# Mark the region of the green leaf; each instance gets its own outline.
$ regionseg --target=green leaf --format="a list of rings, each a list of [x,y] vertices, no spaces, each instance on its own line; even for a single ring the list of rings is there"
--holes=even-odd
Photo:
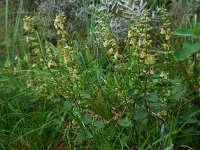
[[[98,131],[103,128],[105,127],[103,120],[100,120],[95,122],[96,130]]]
[[[195,65],[194,70],[194,76],[197,80],[200,76],[200,60],[198,60]]]
[[[74,101],[72,100],[66,100],[64,103],[64,108],[68,110],[71,109],[72,106]]]
[[[139,110],[135,113],[134,118],[136,120],[141,120],[147,117],[148,116],[148,112],[146,110],[142,109],[140,110]]]
[[[123,146],[129,145],[128,144],[129,136],[128,136],[124,133],[123,132],[120,138],[120,141]]]
[[[136,96],[134,94],[135,88],[132,88],[128,90],[128,96],[131,100],[132,99]]]
[[[86,138],[86,137],[85,133],[81,132],[79,132],[76,137],[74,141],[76,145],[78,144],[82,144],[82,143]]]
[[[132,122],[127,116],[125,118],[118,121],[118,124],[123,127],[127,127],[131,126]]]
[[[188,29],[183,28],[175,30],[174,35],[183,36],[193,36],[193,30],[192,29]]]
[[[191,124],[198,123],[198,120],[197,119],[193,119],[191,117],[187,123]]]
[[[199,36],[200,34],[200,28],[196,28],[198,29],[193,29],[193,34]]]
[[[157,94],[153,92],[149,94],[144,97],[147,101],[153,102],[157,102],[158,100],[159,99]]]
[[[87,139],[87,135],[83,132],[79,132],[76,137],[74,143],[75,141],[75,145],[80,144],[82,144],[83,141]]]
[[[83,99],[91,99],[91,98],[90,94],[86,93],[83,93],[82,96]]]
[[[88,131],[85,132],[81,131],[79,132],[78,132],[76,137],[74,141],[75,143],[75,145],[79,145],[82,144],[83,141],[87,140],[92,138],[94,136]]]
[[[184,40],[183,47],[184,49],[189,50],[190,50],[193,44],[191,40],[186,40],[185,42]]]
[[[9,77],[5,76],[4,76],[0,78],[0,82],[7,81],[11,80],[10,79]]]
[[[85,114],[81,119],[84,124],[87,125],[92,123],[92,118],[93,118],[91,114]]]
[[[200,41],[196,41],[198,42],[194,42],[192,46],[192,53],[194,53],[199,52],[200,48]]]
[[[186,40],[183,44],[183,48],[186,49],[186,50],[188,54],[189,55],[190,55],[199,51],[200,49],[200,41],[194,42],[194,43],[190,40]]]
[[[183,43],[183,48],[185,49],[181,50],[176,50],[174,54],[175,60],[178,61],[182,61],[187,59],[193,54],[199,51],[200,49],[200,41],[194,42],[194,44],[191,40],[187,40]]]
[[[172,92],[172,98],[175,99],[179,99],[184,96],[185,93],[187,88],[183,85],[181,84],[177,84],[179,85],[175,86]]]
[[[200,28],[200,22],[195,24],[195,28]]]
[[[193,34],[199,36],[200,34],[200,23],[197,23],[194,28],[193,30]]]
[[[184,49],[182,50],[176,50],[174,54],[174,57],[175,61],[183,61],[189,58],[190,54]]]
[[[79,109],[78,108],[74,108],[72,112],[74,116],[76,116],[80,115]]]

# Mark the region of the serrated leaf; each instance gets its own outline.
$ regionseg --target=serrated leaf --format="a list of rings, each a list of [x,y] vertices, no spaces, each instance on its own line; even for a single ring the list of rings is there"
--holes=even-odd
[[[100,121],[96,121],[95,124],[97,131],[98,131],[103,128],[105,127],[103,120],[98,120]]]
[[[85,114],[81,119],[84,124],[87,125],[92,123],[92,118],[93,118],[91,114]]]
[[[131,126],[132,122],[127,116],[125,118],[118,121],[118,124],[123,127],[127,127]]]
[[[186,91],[186,87],[184,85],[180,84],[176,86],[175,86],[173,90],[172,91],[172,98],[174,99],[178,99],[184,96],[184,95]]]
[[[82,144],[83,141],[87,139],[87,135],[83,132],[79,132],[76,137],[74,143],[75,141],[75,145],[76,145],[79,144],[77,145]]]
[[[139,110],[135,113],[134,118],[136,120],[141,120],[147,117],[148,116],[148,112],[146,110],[142,109],[143,110]]]
[[[129,136],[128,136],[124,133],[123,132],[120,138],[120,141],[123,146],[126,146],[128,142],[129,138]]]
[[[71,109],[72,106],[74,101],[72,100],[66,100],[64,103],[64,108],[68,110]]]
[[[153,102],[157,102],[158,100],[159,99],[157,94],[153,92],[149,94],[144,97],[147,101]]]
[[[74,141],[75,143],[75,145],[79,145],[82,144],[83,141],[87,140],[92,138],[94,136],[90,133],[92,132],[87,131],[85,132],[81,131],[79,132],[78,132]]]

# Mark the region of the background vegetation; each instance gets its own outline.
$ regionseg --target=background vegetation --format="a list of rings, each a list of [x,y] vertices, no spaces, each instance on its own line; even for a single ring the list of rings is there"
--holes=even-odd
[[[14,5],[13,0],[0,1],[0,120],[0,149],[31,149],[50,149],[61,150],[68,149],[115,150],[119,149],[138,150],[158,149],[162,150],[183,149],[199,149],[200,131],[200,87],[200,4],[198,0],[151,0],[147,1],[111,0],[90,1],[78,0],[62,0],[58,1],[50,0],[39,0],[29,1],[17,0]]]

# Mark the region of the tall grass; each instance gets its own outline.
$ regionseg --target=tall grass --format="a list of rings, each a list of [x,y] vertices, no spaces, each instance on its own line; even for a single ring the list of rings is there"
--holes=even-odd
[[[4,64],[9,68],[13,68],[14,66],[15,58],[16,56],[20,56],[24,51],[25,48],[23,44],[24,43],[22,40],[22,19],[21,17],[23,13],[23,0],[20,0],[18,7],[17,12],[13,11],[14,7],[13,9],[12,6],[9,6],[9,2],[10,1],[6,0],[5,7],[5,9],[2,9],[1,13],[4,17],[5,18],[4,21],[2,19],[3,28],[1,28],[2,35],[1,38],[1,47],[2,47],[1,51],[3,52],[2,54],[4,54],[4,51],[5,51],[6,56],[2,55],[1,56],[1,65]]]

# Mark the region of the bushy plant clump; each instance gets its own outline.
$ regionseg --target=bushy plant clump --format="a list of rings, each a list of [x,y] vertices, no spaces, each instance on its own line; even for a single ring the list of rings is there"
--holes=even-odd
[[[17,53],[13,69],[9,69],[7,65],[0,71],[0,93],[1,105],[0,140],[2,149],[106,149],[110,150],[121,149],[153,149],[194,148],[198,148],[199,134],[199,88],[200,79],[198,75],[199,70],[198,63],[198,53],[200,49],[199,38],[199,25],[197,24],[191,29],[180,29],[173,34],[173,26],[166,9],[158,8],[152,15],[152,11],[147,9],[145,1],[100,1],[98,5],[90,5],[90,15],[82,18],[85,24],[83,33],[78,30],[71,32],[67,23],[72,23],[62,9],[71,5],[81,6],[85,10],[87,2],[81,1],[67,1],[63,0],[58,2],[54,1],[45,1],[43,5],[51,5],[58,13],[52,14],[47,23],[51,26],[44,25],[45,20],[40,21],[37,16],[24,16],[23,21],[23,47],[27,48],[25,53]],[[176,39],[175,35],[190,36],[184,43],[181,51],[180,39]],[[54,35],[55,39],[50,39],[48,29]],[[120,23],[114,22],[119,19]],[[42,9],[39,14],[41,18]]]

